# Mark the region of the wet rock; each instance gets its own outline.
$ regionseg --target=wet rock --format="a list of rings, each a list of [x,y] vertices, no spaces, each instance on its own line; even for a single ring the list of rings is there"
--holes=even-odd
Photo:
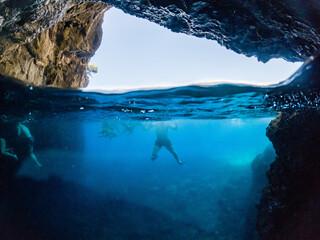
[[[274,161],[276,156],[275,151],[271,144],[264,150],[264,151],[256,156],[253,160],[251,164],[252,176],[252,182],[250,192],[248,195],[248,208],[245,221],[245,229],[242,236],[242,240],[251,240],[258,239],[258,234],[255,227],[258,213],[257,208],[257,204],[259,203],[263,190],[263,188],[267,186],[268,182],[267,176],[266,174],[270,167],[270,164]]]
[[[69,3],[69,1],[46,1],[30,4],[34,1],[25,1],[23,5],[21,2],[7,1],[0,8],[0,13],[6,13],[2,17],[2,28],[0,40],[0,72],[7,76],[17,78],[33,85],[48,86],[71,87],[73,88],[84,87],[88,84],[87,69],[88,62],[99,46],[102,38],[102,32],[101,25],[103,21],[104,12],[110,7],[103,3]]]
[[[252,174],[252,187],[253,191],[258,193],[260,195],[262,191],[262,189],[268,182],[268,180],[266,174],[267,170],[269,170],[270,164],[274,161],[276,156],[275,153],[274,148],[270,144],[264,151],[263,153],[257,155],[254,159],[251,164]]]
[[[320,128],[319,124],[320,120],[319,112],[310,110],[305,112],[297,112],[292,114],[286,113],[281,114],[274,120],[270,124],[267,130],[267,135],[273,144],[277,154],[276,161],[272,164],[268,173],[269,183],[263,194],[259,207],[258,228],[261,240],[279,240],[288,239],[292,240],[301,239],[320,239],[320,233],[318,224],[320,221],[320,163],[319,159],[320,151],[319,144]]]
[[[320,76],[320,57],[319,52],[311,57],[307,59],[303,65],[289,78],[279,84],[275,85],[277,88],[270,88],[269,92],[265,95],[266,105],[268,108],[272,108],[276,111],[303,111],[313,109],[318,109],[320,102],[320,93],[319,95],[320,84],[319,80]]]

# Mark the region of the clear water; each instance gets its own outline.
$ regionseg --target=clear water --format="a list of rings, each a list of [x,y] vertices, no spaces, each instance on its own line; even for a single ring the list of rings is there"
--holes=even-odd
[[[266,181],[265,173],[275,156],[272,151],[263,152],[271,145],[265,134],[267,125],[278,114],[268,100],[270,89],[247,86],[225,85],[206,87],[193,86],[166,90],[141,91],[122,94],[107,94],[35,88],[1,80],[0,93],[1,103],[0,114],[5,114],[13,121],[23,121],[35,139],[34,153],[43,166],[39,168],[31,158],[19,158],[19,165],[10,173],[10,160],[2,165],[2,174],[13,178],[2,182],[0,213],[1,235],[8,239],[158,239],[213,239],[236,240],[255,239],[255,229],[256,205]],[[152,161],[154,147],[161,147],[156,159]],[[173,153],[167,150],[174,150],[183,165],[178,164]],[[13,143],[12,152],[18,150]],[[13,135],[7,142],[18,137]]]

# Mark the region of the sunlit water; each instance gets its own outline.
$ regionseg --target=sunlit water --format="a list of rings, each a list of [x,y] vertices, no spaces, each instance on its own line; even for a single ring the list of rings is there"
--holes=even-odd
[[[35,139],[34,153],[43,166],[39,168],[31,158],[19,158],[18,168],[12,171],[13,179],[3,181],[1,206],[0,230],[5,239],[188,239],[212,239],[237,240],[254,239],[255,229],[256,205],[266,183],[265,173],[275,156],[272,151],[263,152],[271,145],[265,134],[269,122],[277,116],[277,101],[269,101],[273,89],[248,86],[224,85],[205,87],[194,86],[163,90],[139,91],[122,94],[106,94],[36,88],[2,80],[0,93],[1,101],[0,114],[6,114],[10,121],[24,121]],[[2,165],[2,175],[10,175],[10,160],[6,159],[6,165]],[[18,150],[13,143],[10,150],[14,153]],[[18,137],[13,134],[8,143]]]

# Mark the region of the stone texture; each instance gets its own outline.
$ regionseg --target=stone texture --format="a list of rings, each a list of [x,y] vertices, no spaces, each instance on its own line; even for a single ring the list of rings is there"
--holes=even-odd
[[[232,50],[247,56],[257,56],[259,60],[265,62],[272,58],[283,58],[289,61],[303,61],[314,53],[320,46],[320,2],[315,0],[308,1],[302,0],[293,1],[289,0],[282,1],[270,0],[272,1],[258,0],[226,0],[222,1],[214,0],[196,0],[192,1],[188,0],[103,0],[106,2],[130,14],[147,19],[166,27],[174,31],[214,40]]]
[[[319,53],[314,56],[310,57],[291,77],[281,83],[276,85],[276,88],[271,88],[268,94],[266,95],[265,100],[266,107],[270,107],[277,111],[303,111],[306,109],[318,109],[320,104],[320,93],[319,95],[320,83],[319,81],[320,77],[320,57]]]
[[[91,3],[67,3],[62,10],[63,14],[62,20],[50,21],[44,22],[45,25],[56,24],[46,29],[32,38],[27,38],[33,30],[34,26],[31,27],[23,25],[22,30],[14,32],[3,27],[4,34],[0,39],[0,45],[3,49],[0,60],[0,72],[8,76],[22,80],[27,83],[40,86],[56,86],[70,88],[74,88],[85,87],[88,83],[88,78],[86,73],[89,60],[94,54],[100,44],[102,36],[102,32],[101,25],[103,21],[104,12],[110,7],[103,3]],[[53,18],[61,18],[61,15],[55,14]],[[39,14],[45,14],[48,12],[44,10]],[[27,41],[21,41],[24,36]],[[48,19],[53,16],[49,15]],[[41,5],[37,6],[41,9]]]
[[[271,144],[264,150],[264,151],[256,156],[253,160],[251,164],[252,176],[252,181],[250,191],[247,198],[248,206],[247,212],[245,220],[245,231],[241,239],[244,240],[254,240],[258,239],[258,233],[256,230],[256,223],[258,212],[257,205],[260,201],[263,190],[268,184],[268,180],[266,174],[270,167],[270,164],[274,161],[276,156],[275,151]]]
[[[294,1],[288,0],[282,1],[248,0],[227,0],[223,1],[201,0],[104,0],[103,2],[117,7],[130,14],[150,20],[174,31],[214,40],[228,48],[247,56],[257,56],[259,60],[265,62],[272,58],[283,58],[289,61],[304,61],[320,47],[320,3],[316,0],[305,1],[301,0]],[[61,0],[1,0],[0,9],[0,56],[1,62],[0,73],[18,78],[37,85],[45,85],[67,87],[82,87],[86,85],[88,80],[85,75],[86,63],[97,47],[101,33],[99,25],[101,22],[104,9],[102,3],[85,3],[81,1]],[[82,30],[85,25],[86,34]],[[89,43],[93,44],[90,49]]]
[[[310,110],[305,112],[297,112],[292,114],[286,113],[282,113],[274,120],[270,124],[267,130],[267,135],[273,144],[277,154],[276,161],[272,164],[268,173],[269,185],[265,190],[259,207],[258,228],[261,240],[281,240],[288,239],[292,240],[309,239],[311,240],[320,239],[319,223],[320,219],[320,163],[319,159],[320,153],[320,125],[319,127],[320,117],[319,112]]]
[[[61,21],[67,10],[70,6],[71,0],[26,0],[22,1],[18,0],[0,0],[0,20],[1,38],[8,39],[12,41],[17,43],[21,42],[30,41],[34,39],[35,35],[41,32],[51,26],[56,24]],[[6,49],[1,48],[2,51]],[[1,50],[0,53],[1,56]]]

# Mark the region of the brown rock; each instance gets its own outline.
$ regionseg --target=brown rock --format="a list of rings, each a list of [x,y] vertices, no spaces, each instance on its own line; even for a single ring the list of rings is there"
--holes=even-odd
[[[214,40],[227,48],[250,57],[255,56],[261,61],[266,62],[272,58],[283,58],[289,61],[304,61],[309,57],[315,54],[320,47],[320,13],[320,1],[312,0],[308,1],[302,0],[293,1],[237,0],[214,1],[204,0],[187,1],[182,0],[101,0],[106,3],[121,9],[127,13],[144,18],[168,28],[173,31]],[[88,80],[85,74],[86,63],[96,47],[89,48],[90,43],[97,47],[95,39],[99,40],[100,31],[99,24],[102,20],[102,13],[105,9],[103,3],[84,3],[80,1],[64,0],[2,0],[0,6],[0,71],[5,75],[13,76],[34,84],[67,87],[77,87],[86,85]],[[41,58],[46,51],[52,52]],[[48,37],[53,44],[48,43]],[[43,46],[46,50],[39,50]],[[44,51],[41,55],[38,51]],[[81,33],[88,31],[85,35]]]
[[[71,4],[67,7],[62,21],[38,34],[32,41],[25,43],[10,41],[6,39],[0,40],[0,44],[5,49],[2,54],[0,61],[0,73],[12,77],[17,78],[29,84],[40,86],[54,86],[70,88],[74,88],[85,87],[88,83],[88,78],[86,73],[88,63],[101,43],[102,33],[101,25],[103,21],[103,16],[105,11],[111,7],[103,3],[87,3],[77,3]]]

